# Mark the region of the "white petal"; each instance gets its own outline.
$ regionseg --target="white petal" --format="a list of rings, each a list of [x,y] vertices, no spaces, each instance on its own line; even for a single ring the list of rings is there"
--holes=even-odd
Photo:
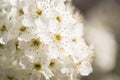
[[[82,65],[81,63],[80,67],[78,71],[79,71],[81,75],[86,76],[88,76],[93,70],[90,63],[85,61],[86,62],[82,62]]]

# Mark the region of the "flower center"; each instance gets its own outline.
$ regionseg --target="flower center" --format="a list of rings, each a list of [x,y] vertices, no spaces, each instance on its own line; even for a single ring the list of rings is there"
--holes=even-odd
[[[35,14],[37,17],[42,15],[42,10],[38,9],[35,11]]]
[[[18,12],[19,16],[22,16],[24,14],[23,9],[19,9]]]
[[[62,21],[62,18],[59,16],[57,16],[56,19],[59,23],[60,22]]]
[[[75,44],[77,41],[74,37],[72,40]]]
[[[54,62],[50,62],[50,67],[54,67],[55,65],[55,63]]]
[[[26,31],[27,29],[27,27],[23,26],[21,26],[19,30],[22,32]]]
[[[39,64],[35,63],[34,66],[35,70],[41,70],[42,67],[41,64]]]
[[[2,32],[7,31],[6,25],[2,25],[1,29],[0,29]]]
[[[50,68],[53,68],[54,67],[56,63],[54,59],[52,59],[49,65]]]
[[[63,37],[59,34],[55,34],[55,42],[61,42],[62,38]]]
[[[39,48],[39,47],[41,44],[40,40],[38,39],[40,38],[34,38],[36,39],[32,39],[31,44],[32,47]]]

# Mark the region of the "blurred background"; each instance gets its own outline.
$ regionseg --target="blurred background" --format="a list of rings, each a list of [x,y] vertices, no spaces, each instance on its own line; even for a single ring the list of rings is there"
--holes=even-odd
[[[78,8],[84,17],[85,33],[84,35],[88,44],[93,44],[95,48],[95,60],[93,64],[93,70],[94,68],[93,74],[92,72],[89,76],[83,77],[82,76],[82,80],[120,80],[120,0],[73,0],[73,4]]]

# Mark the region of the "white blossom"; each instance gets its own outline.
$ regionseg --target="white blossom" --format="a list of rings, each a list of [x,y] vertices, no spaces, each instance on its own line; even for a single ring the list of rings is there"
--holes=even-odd
[[[0,3],[0,79],[3,80],[73,80],[77,79],[77,76],[85,76],[89,75],[92,71],[91,62],[92,62],[93,52],[92,47],[87,45],[85,42],[83,35],[83,23],[81,19],[81,15],[75,14],[74,15],[73,7],[67,6],[66,1],[69,1],[67,0],[1,0]]]

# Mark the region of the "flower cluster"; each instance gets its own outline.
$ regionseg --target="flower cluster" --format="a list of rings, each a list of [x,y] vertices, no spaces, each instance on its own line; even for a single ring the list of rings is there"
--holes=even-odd
[[[78,18],[81,17],[74,13],[72,9],[66,4],[66,0],[0,0],[0,80],[75,80],[75,79],[78,74],[82,76],[87,75],[92,72],[91,64],[93,53],[90,47],[86,45],[86,44],[83,37],[83,25],[82,20]]]

